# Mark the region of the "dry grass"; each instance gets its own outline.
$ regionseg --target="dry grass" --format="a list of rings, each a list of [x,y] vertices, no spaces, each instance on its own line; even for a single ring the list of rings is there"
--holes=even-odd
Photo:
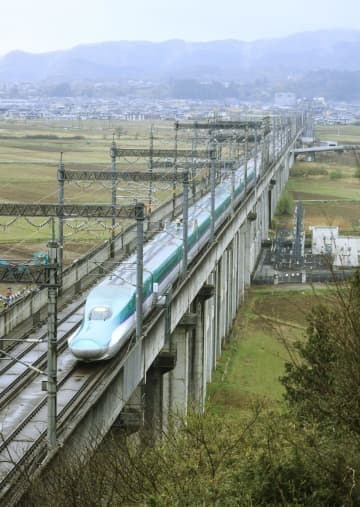
[[[150,129],[153,128],[154,148],[164,148],[173,149],[175,145],[174,132],[174,123],[165,121],[155,123],[148,121],[133,122],[100,120],[72,121],[9,120],[0,122],[0,198],[2,202],[39,203],[57,203],[58,194],[57,171],[61,152],[66,169],[102,170],[111,168],[110,148],[113,138],[119,147],[150,148]],[[0,216],[0,259],[28,259],[34,251],[47,251],[47,243],[51,237],[51,224],[36,229],[23,219],[17,219],[13,225],[8,226],[12,218]],[[100,242],[110,238],[110,221],[90,222],[81,218],[67,222],[74,227],[86,221],[86,228],[77,232],[65,225],[64,262],[68,263]],[[73,183],[65,184],[65,204],[74,203],[111,204],[111,183]],[[132,203],[136,200],[147,202],[149,195],[149,183],[137,184],[119,183],[117,191],[118,204]],[[139,171],[148,169],[148,159],[132,159],[117,158],[117,171]],[[172,196],[172,184],[155,184],[152,193],[152,205],[153,209]],[[179,131],[178,148],[191,148],[191,132]],[[115,232],[119,232],[128,225],[128,221],[119,221]],[[35,218],[32,222],[40,225],[44,220]],[[204,148],[199,141],[199,150]],[[180,183],[176,191],[181,192]]]
[[[316,154],[316,162],[309,162],[297,161],[292,169],[286,189],[292,193],[294,199],[302,199],[305,211],[304,217],[306,230],[313,225],[338,225],[343,233],[358,235],[360,231],[360,179],[354,176],[358,166],[354,152],[347,152],[342,154],[336,153],[328,153]],[[354,126],[341,126],[339,131],[343,137],[337,140],[333,135],[338,131],[337,127],[320,127],[316,133],[321,139],[333,139],[339,142],[350,142],[349,135],[353,142],[360,143],[360,127]],[[283,225],[292,226],[291,218]],[[334,178],[334,174],[340,175],[340,178]]]
[[[10,120],[0,122],[0,198],[2,202],[57,203],[58,195],[57,170],[61,152],[66,169],[107,169],[111,167],[111,160],[109,150],[114,136],[118,147],[149,147],[150,122],[121,122],[94,120],[76,122],[66,121],[32,121]],[[0,259],[29,259],[34,252],[47,250],[47,243],[51,237],[52,231],[51,224],[35,228],[24,219],[19,218],[9,227],[12,217],[0,217]],[[65,225],[64,256],[65,265],[84,253],[101,241],[107,240],[110,236],[109,221],[98,223],[80,219],[69,221],[69,225],[75,227],[81,223],[87,224],[84,230],[78,232]],[[65,203],[111,203],[111,183],[79,183],[65,184]],[[172,122],[162,122],[154,126],[154,147],[174,147],[174,131]],[[127,183],[119,186],[118,193],[121,204],[134,201],[135,197],[145,200],[149,197],[146,185],[138,186],[132,192]],[[145,170],[148,166],[147,160],[129,160],[117,159],[117,170]],[[162,186],[156,186],[153,197],[154,207],[169,196]],[[117,228],[117,233],[128,224],[122,221]],[[45,219],[30,219],[39,226]],[[179,148],[186,142],[180,140]],[[0,293],[5,290],[0,286]]]
[[[355,144],[359,143],[360,135],[360,126],[354,125],[338,125],[334,126],[317,126],[315,133],[316,137],[321,140],[331,140],[339,142],[337,144],[355,143]]]

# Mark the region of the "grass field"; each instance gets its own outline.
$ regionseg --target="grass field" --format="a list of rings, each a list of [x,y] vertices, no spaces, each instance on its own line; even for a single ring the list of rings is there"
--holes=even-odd
[[[358,144],[360,140],[360,126],[356,125],[340,125],[328,126],[318,125],[315,130],[315,135],[317,139],[322,140],[331,140],[336,141],[340,144]]]
[[[60,121],[16,121],[9,120],[0,122],[0,198],[2,202],[57,203],[57,170],[61,152],[65,169],[107,169],[111,168],[110,148],[113,137],[119,147],[149,148],[151,123],[148,121],[133,122],[100,120]],[[12,218],[0,217],[0,257],[12,259],[27,258],[31,252],[47,249],[46,244],[51,237],[51,224],[44,224],[44,219],[28,220],[18,218],[14,223]],[[110,223],[102,220],[90,222],[86,219],[79,218],[65,223],[64,259],[66,264],[100,241],[108,239],[110,235]],[[66,183],[65,188],[65,204],[78,203],[111,203],[111,183]],[[147,202],[149,195],[149,184],[135,184],[129,187],[128,183],[118,184],[117,197],[120,204],[132,203],[137,199]],[[173,148],[175,143],[173,123],[163,121],[153,125],[154,148]],[[131,159],[117,158],[117,170],[146,170],[148,166],[147,159]],[[153,184],[152,200],[155,207],[172,195],[171,185]],[[179,137],[178,148],[189,147],[189,141],[185,134]],[[117,232],[127,225],[127,221],[117,225]],[[30,223],[38,225],[37,229]]]
[[[289,291],[278,286],[267,288],[252,288],[249,292],[244,305],[239,312],[229,340],[219,361],[211,383],[208,387],[208,409],[229,417],[239,418],[248,415],[252,408],[259,404],[266,408],[277,409],[281,410],[283,390],[279,377],[283,374],[285,362],[290,360],[289,351],[293,351],[294,341],[303,339],[306,332],[307,316],[313,306],[319,302],[324,296],[324,291],[317,292],[312,289],[293,290]]]
[[[57,203],[57,168],[62,151],[66,168],[79,168],[80,163],[83,168],[93,169],[97,168],[101,169],[109,166],[108,150],[112,139],[106,130],[96,130],[100,127],[90,124],[76,130],[70,123],[30,121],[8,121],[0,123],[0,197],[3,202],[43,202]],[[0,255],[6,258],[24,258],[33,251],[46,249],[46,242],[52,237],[50,224],[38,229],[34,227],[25,219],[17,219],[12,226],[7,226],[13,219],[6,217],[1,217],[0,221],[2,228],[0,244]],[[66,186],[65,192],[66,202],[99,202],[98,199],[108,203],[109,198],[104,191],[95,190],[95,186],[87,192],[72,184]],[[70,258],[82,251],[82,247],[88,248],[84,234],[76,237],[76,242],[68,241],[67,250]],[[30,221],[40,225],[44,219]],[[100,239],[104,236],[100,231]]]
[[[354,152],[341,153],[326,153],[316,154],[315,162],[296,161],[291,171],[286,188],[292,195],[295,200],[299,199],[303,200],[305,228],[308,232],[310,225],[338,225],[342,234],[360,235],[360,178],[356,177],[356,172],[359,168],[357,159]],[[316,131],[316,138],[336,140],[340,143],[360,143],[360,126],[340,126],[338,127],[319,127]],[[280,223],[292,228],[293,217],[281,218]]]

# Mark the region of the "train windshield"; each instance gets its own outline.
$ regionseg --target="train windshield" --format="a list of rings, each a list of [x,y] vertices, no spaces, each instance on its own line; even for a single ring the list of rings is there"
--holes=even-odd
[[[110,318],[112,314],[112,312],[110,308],[106,307],[95,307],[90,311],[89,316],[89,320],[106,320]]]

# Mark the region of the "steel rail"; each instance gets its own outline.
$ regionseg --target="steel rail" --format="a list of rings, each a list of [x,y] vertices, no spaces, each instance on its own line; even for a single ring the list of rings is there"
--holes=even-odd
[[[3,410],[7,405],[17,394],[21,390],[29,384],[38,373],[29,367],[23,371],[10,383],[0,392],[0,410]],[[77,322],[74,326],[58,339],[57,344],[57,352],[63,352],[67,347],[67,338],[79,324]],[[47,350],[39,356],[36,360],[31,363],[31,366],[41,369],[46,368],[47,362]]]
[[[46,343],[47,332],[44,332],[39,336],[38,341],[32,342],[26,342],[26,338],[23,342],[17,342],[14,347],[5,351],[9,353],[11,349],[11,355],[16,354],[15,358],[8,361],[4,366],[0,367],[0,376],[6,374],[10,368],[12,368],[16,363],[18,359],[23,359],[27,353],[31,351],[37,346],[42,343]],[[61,324],[66,323],[67,319],[75,313],[84,305],[84,301],[82,300],[76,307],[71,309],[71,311],[58,320],[57,324],[58,328]],[[3,359],[1,351],[0,352],[0,362],[2,358]],[[34,363],[31,365],[40,367]],[[21,350],[17,353],[16,349],[20,349]],[[0,396],[1,398],[1,391]]]
[[[100,365],[95,372],[93,365],[87,377],[71,399],[68,401],[57,415],[58,427],[58,436],[60,436],[66,424],[71,416],[78,411],[85,402],[88,397],[88,393],[91,392],[93,387],[98,384],[107,373],[108,368]],[[31,459],[36,459],[36,461],[44,457],[47,451],[46,440],[47,432],[45,428],[38,436],[24,453],[18,460],[14,459],[9,452],[9,459],[7,462],[13,465],[10,471],[6,472],[0,479],[0,499],[4,493],[4,487],[16,473],[21,477],[24,465],[31,465]],[[11,444],[21,432],[46,405],[47,401],[46,395],[37,404],[36,406],[27,416],[0,445],[0,454],[9,449]],[[76,368],[68,371],[58,382],[58,390],[73,376],[77,375]],[[0,458],[2,462],[6,461]]]

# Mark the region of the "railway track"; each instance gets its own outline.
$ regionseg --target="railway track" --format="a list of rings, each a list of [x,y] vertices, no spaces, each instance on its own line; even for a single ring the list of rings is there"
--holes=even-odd
[[[0,355],[0,505],[5,498],[17,496],[20,483],[25,483],[47,455],[47,393],[42,390],[42,381],[47,379],[41,374],[47,370],[47,329],[46,324],[39,329],[26,335],[23,340],[15,342]],[[58,381],[57,404],[57,438],[61,439],[61,435],[66,424],[86,400],[91,391],[111,369],[112,360],[106,363],[92,364],[88,366],[77,362],[67,349],[67,339],[81,322],[86,298],[92,287],[88,287],[77,299],[75,303],[71,303],[58,313],[57,330],[58,369],[57,374]],[[116,361],[121,360],[129,346],[129,342],[118,355]]]
[[[47,364],[47,332],[42,328],[40,331],[35,333],[34,338],[18,343],[12,350],[11,356],[8,354],[0,360],[0,422],[1,420],[1,412],[6,406],[9,401],[15,397],[17,393],[29,383],[42,371],[46,370]],[[67,343],[67,338],[71,334],[81,321],[84,302],[83,297],[80,302],[63,312],[63,316],[58,321],[58,331],[57,348],[58,354],[65,350]]]
[[[0,359],[0,499],[15,475],[22,474],[28,475],[32,468],[32,459],[39,463],[47,451],[46,437],[47,425],[47,393],[42,390],[42,381],[47,378],[40,373],[47,370],[47,330],[45,325],[24,340],[16,344],[11,350],[11,358],[7,352]],[[86,388],[86,379],[90,379],[97,369],[93,367],[85,375],[86,367],[76,367],[76,361],[67,350],[67,338],[81,322],[84,303],[88,291],[86,291],[76,303],[72,303],[59,313],[57,338],[58,361],[58,421],[59,433],[66,414],[71,415],[71,407],[76,406]],[[68,393],[75,395],[69,399]]]
[[[42,390],[42,381],[47,379],[42,373],[47,370],[47,330],[45,325],[12,348],[10,359],[9,354],[0,356],[0,506],[6,494],[13,495],[13,485],[26,482],[47,454],[47,393]],[[82,363],[78,363],[67,348],[67,339],[79,325],[82,319],[85,300],[90,289],[87,289],[76,302],[69,305],[59,313],[57,332],[58,367],[57,372],[58,383],[57,390],[57,435],[59,439],[67,423],[83,404],[92,390],[108,372],[113,360],[118,362],[126,354],[129,344],[111,361],[87,365]]]
[[[0,502],[14,480],[26,482],[32,469],[36,467],[47,454],[47,399],[46,394],[42,393],[25,417],[5,435],[3,435],[0,445]],[[60,437],[68,421],[81,407],[87,398],[88,394],[102,379],[107,373],[107,369],[102,364],[85,366],[73,364],[59,379],[58,386],[57,437]]]

